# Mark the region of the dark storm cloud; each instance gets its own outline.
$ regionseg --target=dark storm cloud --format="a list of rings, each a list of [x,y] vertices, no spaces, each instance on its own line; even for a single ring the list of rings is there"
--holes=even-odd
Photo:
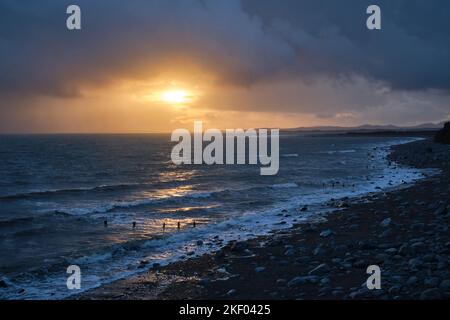
[[[450,3],[445,0],[428,1],[416,0],[349,0],[343,1],[317,0],[313,1],[303,0],[263,1],[257,0],[243,0],[245,10],[263,18],[268,29],[277,33],[294,47],[298,56],[300,70],[309,73],[319,72],[337,74],[359,73],[375,79],[388,82],[392,87],[402,89],[450,89],[450,10]],[[382,31],[369,31],[364,27],[366,18],[365,11],[370,4],[380,5],[382,12]]]
[[[98,85],[120,78],[143,79],[162,73],[160,66],[181,60],[194,65],[197,69],[215,72],[217,81],[236,86],[250,86],[259,82],[269,82],[284,77],[296,77],[307,80],[319,75],[339,79],[358,74],[370,79],[384,82],[395,89],[450,89],[450,3],[446,1],[397,0],[393,1],[336,0],[241,0],[192,1],[187,0],[155,1],[133,0],[24,1],[0,0],[0,91],[2,95],[19,96],[38,94],[68,97],[80,95],[83,86]],[[65,8],[74,2],[82,8],[82,31],[72,32],[65,29]],[[382,31],[368,31],[365,26],[367,5],[375,3],[382,8]]]

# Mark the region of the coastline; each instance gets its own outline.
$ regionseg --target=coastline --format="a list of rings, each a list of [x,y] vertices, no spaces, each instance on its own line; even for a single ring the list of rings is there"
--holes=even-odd
[[[355,202],[349,200],[345,207],[328,214],[325,222],[297,225],[290,229],[281,230],[269,235],[242,242],[232,242],[217,252],[155,268],[149,271],[90,290],[67,299],[421,299],[450,297],[450,274],[448,270],[450,251],[450,238],[448,234],[450,181],[449,146],[436,145],[428,141],[419,141],[393,147],[389,159],[398,163],[419,168],[437,168],[441,170],[440,174],[417,182],[413,185],[382,194],[370,195]],[[382,289],[370,291],[365,287],[367,265],[380,264],[382,277]]]

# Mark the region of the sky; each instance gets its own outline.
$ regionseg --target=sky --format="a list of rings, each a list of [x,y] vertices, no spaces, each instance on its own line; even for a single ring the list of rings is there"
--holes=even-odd
[[[426,122],[438,122],[450,119],[450,2],[446,0],[344,0],[87,0],[0,0],[0,133],[19,133],[168,132],[177,128],[191,129],[195,120],[202,120],[206,127],[223,129],[259,127],[282,128],[325,125],[354,126],[364,124],[413,125]],[[81,30],[67,30],[66,25],[66,7],[76,3],[81,9]],[[382,30],[367,30],[367,6],[375,4],[381,8]]]

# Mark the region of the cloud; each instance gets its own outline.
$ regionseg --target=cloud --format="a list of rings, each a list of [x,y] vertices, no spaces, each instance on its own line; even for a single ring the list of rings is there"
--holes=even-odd
[[[450,90],[450,75],[447,71],[450,67],[450,19],[450,4],[443,0],[434,1],[406,0],[391,1],[387,0],[375,1],[382,9],[382,31],[370,31],[365,28],[366,15],[364,10],[374,1],[352,0],[344,2],[320,0],[316,1],[300,0],[271,1],[243,0],[247,11],[262,18],[267,29],[289,42],[296,51],[299,59],[297,66],[300,72],[311,74],[323,73],[332,75],[359,74],[380,81],[384,81],[394,88],[401,89],[419,90],[432,88]]]
[[[214,111],[309,114],[322,121],[386,121],[409,122],[447,117],[449,113],[450,67],[450,4],[447,0],[425,1],[416,0],[376,1],[382,10],[382,31],[370,31],[365,28],[366,8],[373,1],[361,0],[336,1],[332,0],[170,0],[76,0],[82,11],[82,31],[68,31],[65,26],[66,7],[74,1],[0,0],[0,87],[1,109],[18,107],[20,111],[3,111],[5,122],[15,117],[24,117],[24,109],[42,97],[81,101],[94,89],[111,86],[122,81],[148,83],[175,75],[180,80],[205,83],[214,90],[214,96],[204,97],[194,109],[207,107]]]

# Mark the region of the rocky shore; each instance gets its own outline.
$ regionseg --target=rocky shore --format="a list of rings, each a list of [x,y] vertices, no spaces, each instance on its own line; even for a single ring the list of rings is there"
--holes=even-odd
[[[248,241],[231,243],[216,253],[195,258],[161,267],[156,266],[148,272],[89,291],[74,298],[81,299],[450,299],[450,233],[448,228],[450,220],[450,147],[426,140],[393,147],[390,160],[413,167],[439,169],[440,173],[398,190],[373,194],[357,201],[348,200],[343,203],[329,203],[336,209],[321,223],[298,225],[290,229]],[[381,290],[368,290],[366,284],[368,276],[366,270],[369,265],[378,265],[381,270]]]

